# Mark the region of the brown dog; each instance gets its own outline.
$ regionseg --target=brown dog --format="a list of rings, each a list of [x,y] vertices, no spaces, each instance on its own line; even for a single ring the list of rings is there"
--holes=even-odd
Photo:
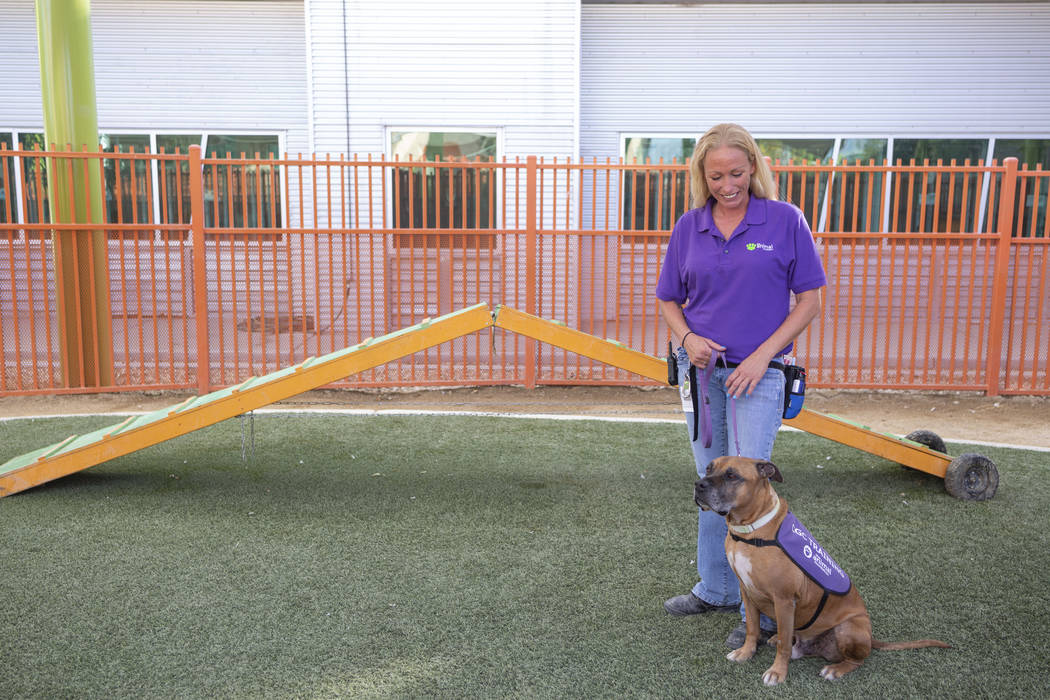
[[[884,643],[873,638],[867,609],[855,586],[789,513],[787,503],[778,497],[769,481],[784,481],[777,467],[770,462],[738,457],[720,457],[712,462],[694,488],[694,500],[699,506],[725,516],[730,529],[725,544],[726,556],[739,581],[746,614],[746,638],[743,645],[726,656],[741,663],[755,655],[759,633],[759,611],[776,620],[779,633],[768,642],[777,647],[773,664],[763,675],[764,684],[774,686],[786,680],[789,659],[812,655],[822,656],[831,663],[822,669],[821,676],[832,681],[859,667],[872,649],[912,649],[932,646],[951,648],[939,640]],[[787,517],[789,529],[804,539],[805,555],[795,554],[798,564],[789,555],[795,545],[777,544],[778,532]],[[822,578],[821,569],[834,580]],[[819,560],[816,570],[809,560]]]

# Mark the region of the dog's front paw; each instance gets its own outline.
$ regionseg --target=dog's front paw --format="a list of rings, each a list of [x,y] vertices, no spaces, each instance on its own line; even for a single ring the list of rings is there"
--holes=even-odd
[[[820,672],[820,676],[828,680],[835,680],[856,669],[861,664],[849,660],[845,660],[838,663],[825,666]]]
[[[782,668],[777,664],[775,664],[768,669],[767,669],[763,675],[763,683],[767,686],[775,686],[785,681],[787,676],[787,671],[786,667]]]
[[[751,659],[754,655],[756,650],[754,644],[749,647],[747,644],[727,654],[727,659],[735,662],[742,663]]]

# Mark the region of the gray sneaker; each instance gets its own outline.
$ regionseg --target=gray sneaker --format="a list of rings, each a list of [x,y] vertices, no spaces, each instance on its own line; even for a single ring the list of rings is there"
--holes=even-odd
[[[739,605],[720,606],[711,604],[690,593],[676,596],[664,601],[664,608],[671,616],[686,616],[711,612],[731,612],[739,610]]]
[[[732,649],[738,649],[743,645],[746,638],[746,625],[742,621],[729,635],[726,641],[726,645]],[[758,643],[760,646],[767,643],[772,636],[776,634],[776,630],[768,630],[760,628]]]

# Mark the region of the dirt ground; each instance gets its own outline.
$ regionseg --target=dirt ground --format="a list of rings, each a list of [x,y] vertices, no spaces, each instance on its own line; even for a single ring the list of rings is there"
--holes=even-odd
[[[874,392],[811,390],[807,393],[806,408],[848,419],[882,432],[903,436],[917,429],[931,430],[948,441],[980,442],[1031,446],[1050,449],[1050,397],[990,397],[966,393]],[[483,387],[435,390],[313,391],[276,404],[275,408],[316,409],[413,410],[576,415],[639,418],[680,419],[681,411],[676,389],[669,388],[578,387],[542,387],[531,390],[518,387]],[[0,397],[0,418],[13,416],[145,412],[179,403],[187,394],[166,392],[75,395],[56,397]]]

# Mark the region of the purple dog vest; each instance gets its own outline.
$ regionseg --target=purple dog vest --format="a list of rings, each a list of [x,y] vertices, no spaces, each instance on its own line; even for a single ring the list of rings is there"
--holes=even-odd
[[[809,621],[802,625],[794,627],[796,631],[802,631],[813,625],[822,613],[830,594],[845,595],[850,590],[851,584],[849,577],[826,552],[792,513],[788,511],[778,530],[776,539],[770,540],[755,538],[745,539],[730,531],[729,535],[733,540],[757,547],[778,547],[812,580],[823,588],[822,596],[815,611]]]
[[[789,511],[786,515],[777,533],[776,543],[807,576],[829,593],[843,595],[849,591],[851,584],[850,578],[793,514]]]

